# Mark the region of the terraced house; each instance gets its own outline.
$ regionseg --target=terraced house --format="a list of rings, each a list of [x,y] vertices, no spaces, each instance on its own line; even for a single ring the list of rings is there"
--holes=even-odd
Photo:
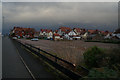
[[[65,36],[63,35],[69,33],[72,29],[68,27],[61,27],[59,28],[57,33],[62,36]]]
[[[48,39],[49,39],[53,38],[53,34],[52,30],[46,29],[41,29],[40,32],[39,36],[42,37],[46,38],[45,37]]]
[[[11,30],[10,34],[11,36],[19,38],[33,38],[34,37],[35,29],[31,28],[25,28],[19,27],[15,27]]]

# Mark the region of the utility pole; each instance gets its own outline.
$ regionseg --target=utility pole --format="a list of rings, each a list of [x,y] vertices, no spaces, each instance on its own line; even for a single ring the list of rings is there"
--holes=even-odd
[[[2,27],[4,27],[4,19],[5,17],[3,15],[3,22]]]
[[[2,33],[4,29],[3,30],[4,26],[4,19],[5,17],[3,15],[2,20]]]

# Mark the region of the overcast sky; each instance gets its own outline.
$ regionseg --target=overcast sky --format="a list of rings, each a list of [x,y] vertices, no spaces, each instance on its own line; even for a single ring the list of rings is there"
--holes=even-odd
[[[120,0],[1,0],[4,2],[118,2]]]
[[[77,27],[81,27],[91,29],[95,29],[108,30],[112,31],[118,27],[118,3],[116,2],[74,2],[76,3],[65,2],[59,3],[61,2],[56,3],[56,2],[35,2],[4,2],[3,5],[3,16],[5,17],[4,22],[5,23],[4,26],[3,31],[7,31],[13,27],[14,26],[32,27],[37,28],[35,29],[45,28],[49,28],[56,29],[60,26]]]

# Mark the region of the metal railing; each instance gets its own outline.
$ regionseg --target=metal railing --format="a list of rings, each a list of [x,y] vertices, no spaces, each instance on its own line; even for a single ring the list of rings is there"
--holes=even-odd
[[[71,63],[56,56],[51,54],[50,53],[45,51],[41,49],[26,43],[24,44],[17,40],[16,39],[17,42],[29,50],[33,53],[35,54],[50,64],[63,73],[69,77],[74,80],[80,80],[78,79],[82,78],[82,76],[68,69],[57,63],[57,60],[64,62],[64,63],[69,65],[73,67],[74,69],[74,65]],[[45,56],[46,55],[40,54],[40,52],[42,52],[54,58],[56,60],[54,61],[52,60]],[[81,66],[80,66],[84,71],[88,73],[89,71],[85,68]],[[34,49],[33,50],[33,48],[34,48]],[[37,50],[34,50],[35,49]]]

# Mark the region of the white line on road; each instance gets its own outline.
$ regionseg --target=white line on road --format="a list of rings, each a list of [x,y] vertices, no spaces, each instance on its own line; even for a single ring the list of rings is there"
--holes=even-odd
[[[21,56],[17,48],[16,47],[17,51],[17,52],[20,58],[28,71],[34,80],[36,80],[36,79],[28,67],[24,60]]]

